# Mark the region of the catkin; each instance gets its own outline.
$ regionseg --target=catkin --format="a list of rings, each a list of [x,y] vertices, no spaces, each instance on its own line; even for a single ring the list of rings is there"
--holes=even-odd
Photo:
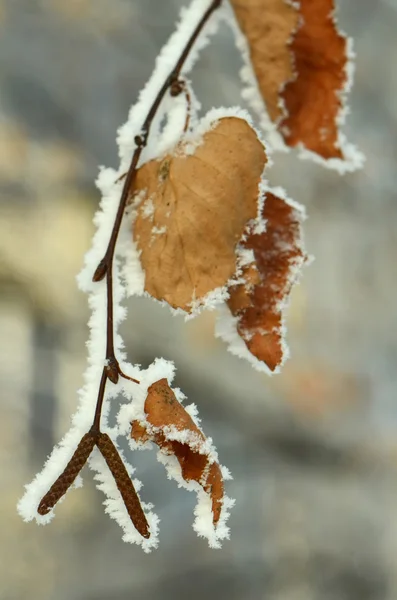
[[[132,481],[120,456],[110,437],[106,433],[101,433],[98,438],[96,443],[108,466],[115,480],[118,489],[121,495],[132,522],[139,533],[146,538],[150,538],[150,533],[148,523]]]
[[[85,464],[93,449],[96,441],[96,436],[90,433],[88,433],[83,436],[74,453],[64,470],[41,500],[38,507],[37,512],[41,515],[46,515],[64,495],[72,484]]]

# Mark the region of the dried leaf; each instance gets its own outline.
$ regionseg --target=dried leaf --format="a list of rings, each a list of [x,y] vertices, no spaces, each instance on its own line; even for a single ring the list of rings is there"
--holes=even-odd
[[[201,300],[210,292],[225,285],[236,271],[236,247],[248,222],[257,217],[258,205],[258,186],[267,159],[263,146],[253,130],[245,120],[235,117],[221,118],[212,130],[207,132],[193,154],[185,154],[185,142],[180,142],[173,155],[167,155],[160,161],[152,160],[138,170],[132,193],[136,195],[146,190],[146,195],[137,208],[138,213],[134,225],[134,238],[141,253],[140,258],[145,274],[145,290],[155,298],[168,302],[172,307],[190,311],[192,303]]]
[[[325,158],[343,158],[343,153],[338,141],[338,115],[342,107],[342,94],[347,80],[346,66],[347,62],[347,42],[346,37],[338,33],[333,15],[334,7],[334,0],[300,0],[300,11],[303,21],[292,42],[291,47],[298,75],[296,79],[287,84],[282,94],[288,115],[281,123],[281,129],[284,133],[286,143],[292,147],[302,142],[306,148]]]
[[[131,437],[140,442],[153,441],[167,454],[171,454],[175,456],[180,464],[183,478],[187,482],[193,480],[199,483],[210,496],[212,501],[213,523],[217,524],[221,514],[224,492],[222,474],[218,463],[210,461],[209,455],[203,452],[203,445],[206,439],[191,417],[177,400],[173,391],[169,386],[167,380],[164,378],[149,386],[144,408],[146,416],[146,425],[134,420],[132,424]],[[179,432],[188,432],[185,443],[171,438],[169,427],[175,428]]]
[[[283,110],[280,101],[280,93],[286,82],[293,78],[294,74],[292,57],[290,49],[290,44],[294,31],[298,28],[299,14],[295,7],[283,0],[230,0],[238,22],[248,42],[252,64],[258,83],[259,88],[266,105],[269,115],[273,122],[277,122],[283,115]]]
[[[248,41],[251,62],[271,120],[276,123],[287,145],[294,146],[301,144],[311,151],[326,159],[344,157],[339,143],[338,120],[343,100],[343,92],[347,82],[347,39],[338,32],[333,15],[334,0],[300,0],[300,4],[293,4],[285,0],[231,0],[240,28]]]
[[[300,267],[307,258],[302,248],[301,235],[301,225],[302,215],[296,206],[271,193],[267,193],[262,214],[266,222],[266,232],[261,234],[249,234],[243,245],[254,252],[255,264],[248,265],[243,272],[244,283],[229,288],[230,296],[228,303],[231,312],[237,319],[237,330],[249,350],[258,360],[264,362],[272,372],[282,364],[284,355],[282,331],[283,321],[283,309]]]

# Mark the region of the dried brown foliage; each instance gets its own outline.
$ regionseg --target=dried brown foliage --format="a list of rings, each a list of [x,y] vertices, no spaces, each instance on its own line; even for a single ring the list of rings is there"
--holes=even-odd
[[[226,284],[236,271],[236,247],[248,222],[257,216],[258,185],[267,159],[263,146],[253,130],[245,120],[234,117],[221,119],[215,127],[204,135],[202,143],[191,155],[184,155],[185,144],[182,140],[173,154],[146,164],[138,170],[132,194],[147,190],[145,198],[140,203],[134,227],[134,237],[141,252],[141,262],[146,274],[145,288],[148,293],[159,300],[165,300],[173,307],[189,311],[192,302],[201,299],[209,292]]]
[[[250,234],[244,242],[244,247],[254,252],[255,264],[245,268],[243,275],[245,283],[229,287],[230,297],[228,304],[232,314],[238,318],[237,330],[251,353],[259,360],[265,362],[272,372],[282,363],[284,351],[282,341],[282,312],[299,268],[306,258],[302,249],[301,236],[302,213],[283,199],[267,192],[262,215],[266,222],[266,232],[259,234]]]
[[[326,158],[343,158],[342,151],[338,144],[338,128],[337,119],[341,106],[341,94],[346,83],[347,39],[337,31],[333,16],[334,0],[300,0],[300,10],[303,22],[293,39],[291,46],[296,66],[297,78],[286,85],[283,95],[288,115],[281,124],[287,144],[293,146],[301,142],[310,150]]]
[[[240,27],[248,41],[251,60],[261,93],[272,121],[277,123],[287,145],[294,146],[300,144],[324,158],[344,158],[338,143],[338,126],[337,119],[342,103],[341,95],[346,84],[347,39],[338,32],[333,15],[335,5],[333,0],[300,0],[299,5],[293,6],[285,0],[231,0]],[[284,105],[285,111],[280,107]]]
[[[258,218],[259,183],[266,160],[265,150],[247,121],[235,117],[221,119],[216,127],[205,135],[202,143],[192,154],[184,155],[184,141],[180,142],[173,155],[166,156],[162,161],[150,161],[138,171],[132,195],[145,193],[137,207],[137,217],[134,224],[134,235],[141,253],[141,262],[145,272],[145,290],[159,300],[166,300],[172,307],[190,311],[192,302],[221,286],[230,294],[229,307],[233,315],[238,317],[237,330],[251,353],[273,371],[281,364],[283,358],[282,335],[282,308],[293,282],[290,269],[303,261],[301,246],[300,213],[285,201],[268,193],[261,218],[266,225],[266,233],[253,234],[252,221]],[[241,248],[252,251],[255,261],[244,268],[240,274],[237,255]],[[236,279],[244,279],[244,284],[235,285]]]
[[[290,43],[293,33],[298,28],[299,14],[295,8],[283,0],[230,0],[240,27],[247,39],[249,46],[251,60],[261,94],[265,101],[270,118],[275,122],[284,115],[280,103],[280,92],[287,81],[293,78],[294,72],[293,61],[290,49]]]
[[[164,378],[150,385],[144,407],[147,422],[143,423],[136,421],[132,422],[131,437],[139,442],[154,441],[164,453],[174,455],[180,464],[183,478],[187,481],[195,481],[201,485],[206,493],[210,495],[212,502],[213,522],[215,526],[218,522],[220,517],[224,492],[222,474],[218,463],[209,461],[209,456],[204,452],[203,444],[207,439],[184,408],[177,400],[173,391],[168,384],[167,380]],[[177,431],[189,433],[188,440],[184,443],[169,438],[168,427],[174,427]]]

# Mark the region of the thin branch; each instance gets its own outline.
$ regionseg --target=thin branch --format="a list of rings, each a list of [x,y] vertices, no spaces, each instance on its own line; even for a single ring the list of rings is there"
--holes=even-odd
[[[185,80],[179,79],[173,82],[170,88],[170,94],[173,98],[179,96],[182,92],[184,93],[187,107],[186,113],[186,117],[184,126],[183,133],[187,132],[190,124],[191,108],[191,96],[189,92],[188,86]]]
[[[45,515],[50,511],[69,488],[86,462],[94,447],[97,446],[104,457],[115,479],[131,519],[141,535],[146,538],[150,537],[149,527],[131,480],[113,443],[107,435],[101,432],[100,426],[106,386],[108,379],[116,385],[120,376],[136,383],[140,382],[123,373],[115,356],[114,343],[113,278],[113,264],[116,245],[130,190],[135,178],[138,163],[148,139],[152,122],[167,91],[173,88],[172,96],[183,91],[184,86],[180,86],[179,79],[182,68],[195,42],[211,15],[221,4],[221,0],[213,0],[194,30],[174,67],[166,79],[153,102],[141,129],[141,134],[135,137],[136,146],[124,184],[109,242],[104,256],[94,272],[93,281],[98,282],[106,278],[107,299],[106,347],[105,365],[101,374],[95,411],[91,428],[83,437],[71,459],[62,473],[44,496],[38,506],[38,514]],[[185,88],[188,105],[191,98]]]
[[[128,172],[125,178],[121,197],[107,249],[94,274],[93,281],[101,281],[106,275],[107,295],[106,358],[107,364],[104,368],[99,389],[93,426],[99,427],[105,389],[107,379],[116,384],[118,380],[118,375],[129,378],[122,373],[115,355],[114,346],[113,301],[113,263],[116,244],[130,190],[135,179],[137,166],[142,152],[146,145],[153,120],[166,93],[178,80],[183,67],[196,40],[212,14],[221,4],[221,0],[213,0],[194,30],[174,67],[162,85],[147,115],[142,127],[141,134],[135,138],[136,148],[133,155]]]

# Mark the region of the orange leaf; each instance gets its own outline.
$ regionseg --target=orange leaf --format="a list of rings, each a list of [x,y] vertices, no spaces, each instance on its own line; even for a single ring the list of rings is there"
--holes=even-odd
[[[343,93],[347,83],[347,39],[337,31],[333,13],[335,0],[302,0],[294,5],[286,0],[231,0],[238,23],[248,42],[250,57],[260,91],[272,122],[276,124],[288,146],[302,145],[325,159],[344,158],[339,142],[338,117],[342,108]]]
[[[337,119],[342,106],[341,94],[347,81],[346,67],[347,63],[347,39],[337,31],[333,15],[334,7],[334,0],[300,0],[300,10],[303,21],[294,38],[291,45],[297,72],[297,78],[287,84],[282,94],[288,115],[281,123],[281,129],[284,133],[286,143],[292,147],[302,142],[305,147],[326,159],[333,158],[343,158],[342,150],[338,141],[338,130]]]
[[[267,159],[263,146],[250,126],[245,120],[235,117],[224,117],[203,136],[202,143],[190,154],[186,143],[181,140],[173,154],[166,155],[161,161],[152,160],[138,170],[132,191],[132,195],[145,194],[138,206],[133,234],[140,252],[140,260],[145,273],[145,290],[155,298],[167,301],[172,307],[191,312],[193,303],[201,300],[210,292],[225,285],[236,271],[236,248],[249,221],[257,217],[258,207],[259,183]]]
[[[132,422],[131,437],[137,442],[154,441],[165,454],[171,454],[176,457],[181,467],[182,476],[186,482],[193,480],[200,484],[206,493],[210,495],[212,502],[213,523],[215,527],[218,522],[221,514],[224,493],[222,476],[219,464],[211,460],[209,454],[205,452],[204,445],[206,438],[190,416],[176,398],[166,379],[164,378],[150,385],[144,407],[147,421],[143,424],[137,421]],[[170,426],[183,433],[184,441],[176,440],[170,431]]]
[[[231,312],[237,319],[237,332],[244,341],[248,349],[258,360],[264,362],[273,372],[282,364],[284,356],[283,339],[283,309],[300,267],[307,258],[302,248],[301,235],[301,225],[302,215],[298,208],[287,201],[271,193],[267,193],[262,214],[266,222],[266,232],[259,234],[249,234],[243,245],[254,252],[255,262],[244,269],[243,275],[244,283],[229,288],[230,296],[228,303]]]

